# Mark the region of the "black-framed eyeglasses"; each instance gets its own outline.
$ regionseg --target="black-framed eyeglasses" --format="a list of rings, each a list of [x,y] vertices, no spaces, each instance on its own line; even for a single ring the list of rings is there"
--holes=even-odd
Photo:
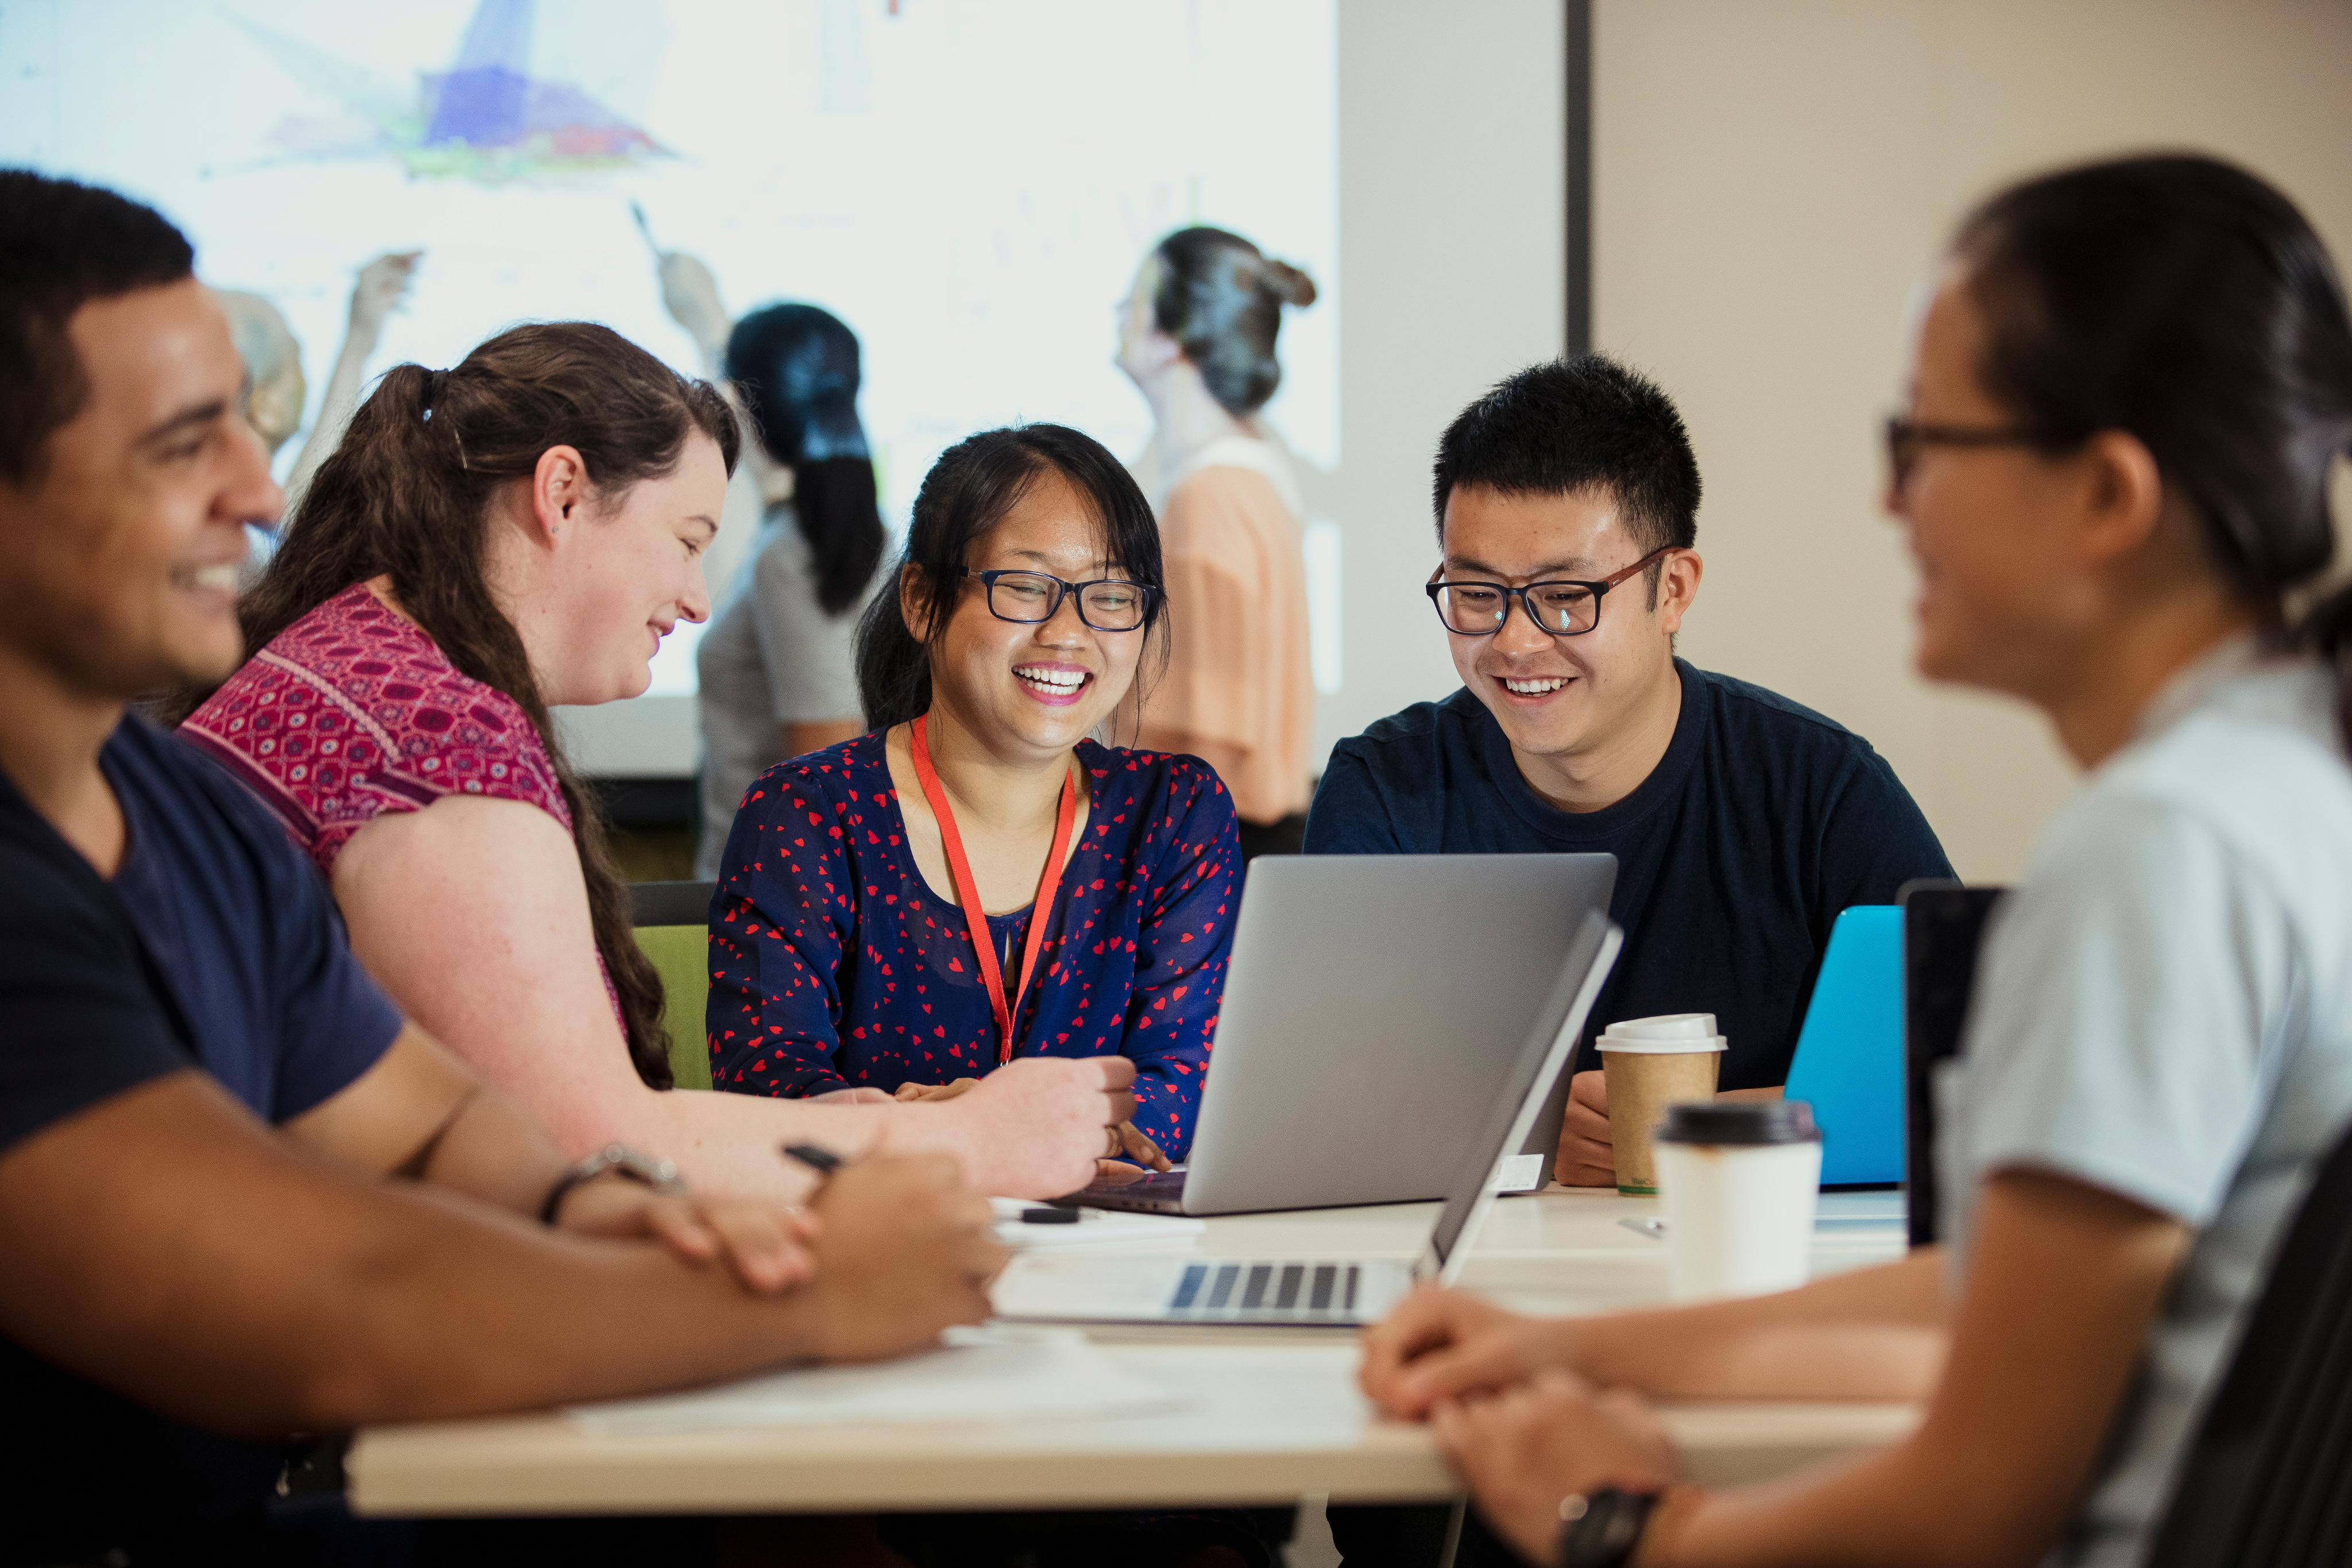
[[[983,583],[990,612],[1000,620],[1033,625],[1052,620],[1066,595],[1076,596],[1080,621],[1096,631],[1129,632],[1143,626],[1160,591],[1148,584],[1111,579],[1073,582],[1045,573],[1018,570],[974,570],[966,567],[962,574]]]
[[[1447,629],[1462,635],[1494,635],[1503,628],[1515,598],[1539,630],[1555,636],[1580,635],[1597,626],[1602,597],[1612,589],[1679,548],[1666,545],[1621,570],[1599,580],[1549,580],[1515,588],[1501,583],[1434,578],[1424,588]]]
[[[2049,431],[2023,424],[1970,426],[1916,422],[1895,414],[1885,419],[1883,429],[1890,490],[1898,495],[1906,488],[1921,452],[1928,446],[1990,448],[2014,446],[2053,447],[2056,443]]]

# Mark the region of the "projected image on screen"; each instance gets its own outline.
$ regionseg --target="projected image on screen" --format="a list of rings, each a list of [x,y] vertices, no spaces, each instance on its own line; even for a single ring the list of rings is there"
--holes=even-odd
[[[731,312],[785,298],[819,303],[854,329],[865,347],[862,416],[875,452],[886,520],[899,527],[922,475],[943,446],[975,429],[1024,418],[1065,421],[1129,454],[1147,440],[1149,412],[1113,364],[1115,313],[1146,250],[1169,230],[1197,221],[1235,229],[1312,272],[1322,298],[1283,330],[1284,382],[1265,417],[1302,460],[1338,465],[1334,22],[1330,0],[822,0],[750,5],[714,0],[11,0],[0,12],[0,160],[102,182],[154,203],[191,234],[206,282],[264,296],[299,339],[314,407],[344,329],[356,269],[381,254],[421,251],[404,307],[388,320],[370,374],[406,359],[446,367],[499,328],[526,318],[601,319],[693,374],[705,372],[699,348],[664,312],[648,242],[706,260]],[[692,657],[677,637],[656,667],[657,690],[691,690]]]

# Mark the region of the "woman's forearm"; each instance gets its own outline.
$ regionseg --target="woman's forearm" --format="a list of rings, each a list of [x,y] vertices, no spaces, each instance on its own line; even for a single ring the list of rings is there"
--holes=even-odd
[[[899,1106],[877,1104],[818,1104],[803,1100],[675,1088],[667,1092],[645,1091],[639,1111],[646,1131],[639,1137],[625,1137],[670,1159],[696,1190],[719,1196],[770,1199],[787,1206],[802,1203],[814,1184],[814,1172],[780,1153],[785,1144],[811,1144],[850,1161],[884,1151],[885,1132]]]
[[[1927,1396],[1940,1371],[1946,1342],[1941,1250],[1923,1248],[1893,1264],[1836,1275],[1790,1291],[1741,1300],[1559,1322],[1562,1362],[1603,1385],[1626,1386],[1664,1397],[1911,1400]]]

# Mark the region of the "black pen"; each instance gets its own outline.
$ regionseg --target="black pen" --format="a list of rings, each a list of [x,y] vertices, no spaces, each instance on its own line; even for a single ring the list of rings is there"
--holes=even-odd
[[[810,1144],[802,1143],[782,1145],[780,1153],[814,1169],[822,1176],[829,1176],[839,1169],[845,1162],[837,1155],[824,1147]]]

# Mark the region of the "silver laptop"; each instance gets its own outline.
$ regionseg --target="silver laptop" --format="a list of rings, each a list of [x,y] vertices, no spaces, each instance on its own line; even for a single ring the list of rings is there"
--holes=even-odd
[[[1187,1169],[1091,1186],[1064,1201],[1107,1208],[1195,1215],[1427,1200],[1447,1195],[1458,1150],[1477,1133],[1587,915],[1608,911],[1617,862],[1608,854],[1264,857],[1251,864]],[[1531,1125],[1523,1140],[1542,1157],[1517,1163],[1536,1177],[1506,1183],[1509,1188],[1541,1186],[1558,1138],[1567,1073],[1538,1087],[1545,1125]]]
[[[1567,956],[1556,967],[1549,995],[1494,1089],[1481,1127],[1448,1152],[1454,1166],[1444,1204],[1420,1256],[1411,1261],[1339,1258],[1228,1259],[1182,1255],[1111,1256],[1028,1251],[1016,1257],[992,1288],[993,1309],[999,1318],[1054,1321],[1348,1325],[1376,1322],[1420,1280],[1454,1283],[1496,1194],[1491,1176],[1499,1157],[1525,1139],[1545,1100],[1540,1087],[1567,1068],[1596,997],[1621,947],[1622,933],[1595,910],[1582,917]]]

